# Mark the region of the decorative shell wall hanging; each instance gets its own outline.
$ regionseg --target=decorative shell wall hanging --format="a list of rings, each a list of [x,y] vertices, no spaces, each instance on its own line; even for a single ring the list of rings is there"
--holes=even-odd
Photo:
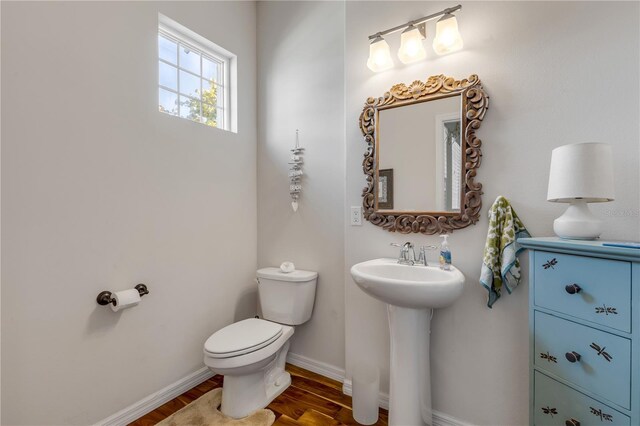
[[[291,154],[289,164],[290,166],[288,175],[290,180],[289,192],[292,199],[291,205],[294,212],[297,212],[298,208],[298,202],[302,189],[301,181],[303,175],[303,171],[302,169],[304,148],[300,147],[299,140],[299,130],[296,129],[295,145],[293,149],[290,150]]]

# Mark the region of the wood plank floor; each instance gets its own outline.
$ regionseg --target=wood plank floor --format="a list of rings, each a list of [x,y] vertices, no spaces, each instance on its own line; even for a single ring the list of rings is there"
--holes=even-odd
[[[351,407],[351,397],[342,394],[342,383],[292,365],[287,364],[286,370],[290,372],[293,384],[267,407],[275,413],[276,419],[275,426],[312,426],[325,425],[329,426],[352,425],[359,425],[353,418]],[[218,375],[213,377],[161,406],[130,424],[130,426],[147,426],[154,425],[211,390],[222,386],[223,377]],[[386,410],[380,408],[379,419],[375,426],[386,426],[388,421],[388,414]]]

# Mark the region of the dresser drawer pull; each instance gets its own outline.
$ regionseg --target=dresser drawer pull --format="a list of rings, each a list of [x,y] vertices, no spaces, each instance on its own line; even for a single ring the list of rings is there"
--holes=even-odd
[[[558,414],[557,410],[558,409],[547,406],[548,407],[541,407],[541,411],[542,410],[544,414],[549,415],[552,417]]]
[[[575,284],[570,284],[566,286],[565,287],[566,292],[573,295],[574,294],[580,293],[582,289],[581,288],[579,285],[574,283]]]
[[[546,270],[550,268],[554,270],[554,266],[557,265],[558,262],[556,258],[552,258],[552,259],[543,264],[543,268]]]
[[[580,361],[581,355],[574,351],[570,351],[572,352],[567,352],[565,355],[566,358],[569,362],[574,363],[578,361]]]
[[[565,423],[566,426],[580,426],[580,422],[578,420],[571,418],[573,419],[566,420]]]
[[[607,316],[611,314],[613,315],[617,315],[618,313],[616,308],[614,307],[607,307],[607,306],[603,304],[602,307],[595,307],[595,310],[596,314],[604,314]]]
[[[612,358],[612,357],[609,353],[605,351],[606,347],[602,347],[602,349],[597,343],[593,343],[589,346],[596,351],[598,356],[602,356],[606,361],[611,362]]]
[[[604,413],[601,409],[597,409],[593,407],[589,407],[591,411],[592,414],[600,418],[600,421],[606,420],[607,421],[612,422],[614,417],[610,414]]]

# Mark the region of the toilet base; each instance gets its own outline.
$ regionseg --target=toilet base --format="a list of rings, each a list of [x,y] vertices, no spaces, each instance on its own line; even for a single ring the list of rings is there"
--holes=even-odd
[[[287,341],[275,355],[263,365],[258,364],[251,367],[235,370],[245,374],[236,374],[231,370],[225,371],[222,396],[221,413],[233,418],[240,418],[245,417],[257,410],[264,408],[287,389],[291,383],[291,376],[285,369],[286,358],[290,344],[288,340],[293,329],[290,334],[286,337]],[[254,369],[258,370],[253,372],[246,371]],[[212,367],[213,372],[217,370]]]
[[[290,373],[283,371],[276,381],[268,383],[264,380],[264,372],[259,372],[254,374],[242,376],[225,376],[222,397],[222,404],[220,410],[225,415],[235,418],[242,418],[247,416],[257,410],[267,406],[290,386],[291,382]]]

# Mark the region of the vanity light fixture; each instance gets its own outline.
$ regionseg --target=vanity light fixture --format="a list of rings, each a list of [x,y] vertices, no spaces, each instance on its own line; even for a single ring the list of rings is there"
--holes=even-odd
[[[377,35],[370,44],[370,52],[367,64],[368,68],[375,72],[379,72],[387,70],[393,67],[394,64],[390,54],[390,48],[387,42],[383,39],[381,35]]]
[[[447,13],[438,20],[436,24],[436,35],[433,42],[433,49],[438,55],[442,55],[460,50],[463,46],[463,41],[458,29],[457,20],[454,15]]]
[[[463,47],[463,41],[458,29],[457,21],[453,13],[461,9],[461,4],[438,12],[377,33],[369,36],[370,44],[370,52],[367,65],[374,72],[386,71],[394,66],[388,43],[382,37],[403,30],[401,36],[401,45],[398,51],[398,58],[406,65],[426,58],[426,52],[422,41],[426,38],[426,22],[439,18],[436,27],[436,33],[433,43],[434,51],[439,55],[455,52]]]
[[[399,59],[405,64],[409,64],[426,58],[426,52],[423,45],[423,41],[426,37],[426,24],[422,23],[417,27],[411,24],[401,33],[401,45],[398,54]]]

